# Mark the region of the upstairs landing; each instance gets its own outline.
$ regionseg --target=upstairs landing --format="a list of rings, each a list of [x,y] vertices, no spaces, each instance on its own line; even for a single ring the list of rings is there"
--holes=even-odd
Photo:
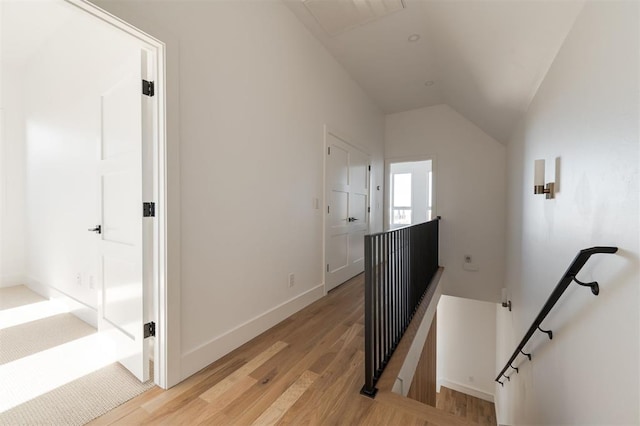
[[[93,425],[178,424],[240,425],[257,424],[292,424],[405,425],[412,424],[435,425],[474,425],[478,423],[381,389],[376,398],[372,399],[358,394],[364,382],[363,319],[364,275],[359,275],[332,291],[327,295],[169,390],[155,388],[128,402],[92,422]]]

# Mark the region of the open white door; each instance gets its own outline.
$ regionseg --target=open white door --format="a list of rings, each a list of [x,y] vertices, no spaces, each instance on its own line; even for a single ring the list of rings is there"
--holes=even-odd
[[[143,203],[143,186],[146,182],[143,173],[143,115],[142,73],[143,67],[142,51],[136,63],[132,63],[127,74],[101,97],[101,135],[99,176],[100,180],[101,230],[99,249],[99,277],[98,324],[99,332],[108,333],[115,340],[120,362],[143,382],[149,379],[149,348],[145,341],[143,328],[148,308],[144,301],[152,295],[147,295],[150,277],[143,267],[144,252]]]
[[[364,270],[364,237],[369,228],[369,178],[370,174],[369,165],[369,156],[356,148],[346,143],[327,131],[326,188],[327,212],[325,230],[325,250],[326,264],[325,287],[327,291],[331,290]]]

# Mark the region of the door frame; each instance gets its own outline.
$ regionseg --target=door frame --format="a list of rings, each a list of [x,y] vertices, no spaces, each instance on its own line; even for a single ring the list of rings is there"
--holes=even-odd
[[[323,174],[322,213],[323,217],[322,224],[322,270],[323,294],[327,296],[327,271],[326,267],[327,257],[326,249],[327,245],[327,237],[326,233],[327,227],[327,220],[328,216],[326,210],[328,204],[327,195],[327,161],[328,139],[328,135],[331,135],[348,145],[360,151],[368,156],[371,163],[371,155],[368,150],[350,141],[333,130],[325,123],[323,135]],[[372,187],[373,165],[370,164],[371,168],[368,173],[368,198],[367,227],[366,234],[370,233],[371,227],[371,207]]]
[[[390,229],[391,191],[392,191],[391,182],[390,165],[393,163],[418,162],[423,161],[431,161],[432,179],[432,195],[432,218],[437,217],[437,197],[438,191],[436,190],[437,186],[437,163],[435,155],[426,155],[422,156],[413,156],[401,157],[385,158],[384,180],[385,184],[383,221],[383,229],[386,231]]]
[[[143,241],[144,251],[153,251],[149,265],[146,260],[143,268],[153,270],[152,289],[152,317],[156,324],[153,356],[154,362],[154,382],[162,388],[167,389],[179,376],[179,361],[176,356],[179,352],[179,339],[169,339],[168,329],[174,330],[179,329],[179,303],[174,302],[174,297],[179,288],[172,286],[170,295],[168,284],[168,232],[167,213],[168,209],[167,196],[168,185],[167,180],[166,99],[166,70],[166,47],[164,43],[85,0],[63,0],[69,4],[92,16],[101,20],[127,35],[136,39],[142,49],[150,53],[155,83],[154,107],[155,111],[150,138],[153,146],[153,158],[150,164],[142,165],[151,169],[153,178],[153,199],[144,201],[152,201],[156,203],[156,213],[153,225],[153,246],[150,250],[148,241]],[[168,305],[171,298],[172,304]]]

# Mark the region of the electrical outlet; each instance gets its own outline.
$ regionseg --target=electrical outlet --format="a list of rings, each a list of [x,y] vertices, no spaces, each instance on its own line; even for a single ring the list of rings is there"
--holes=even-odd
[[[76,283],[78,286],[82,286],[82,277],[81,273],[77,273],[76,276]]]
[[[290,273],[288,277],[288,287],[290,288],[294,287],[295,283],[295,275],[292,273]]]

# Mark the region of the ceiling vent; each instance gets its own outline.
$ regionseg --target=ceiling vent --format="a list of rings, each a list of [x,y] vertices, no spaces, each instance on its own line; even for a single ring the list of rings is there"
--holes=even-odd
[[[331,36],[335,36],[348,30],[383,17],[404,8],[403,0],[304,0],[304,4],[308,10],[315,18],[323,29]]]

